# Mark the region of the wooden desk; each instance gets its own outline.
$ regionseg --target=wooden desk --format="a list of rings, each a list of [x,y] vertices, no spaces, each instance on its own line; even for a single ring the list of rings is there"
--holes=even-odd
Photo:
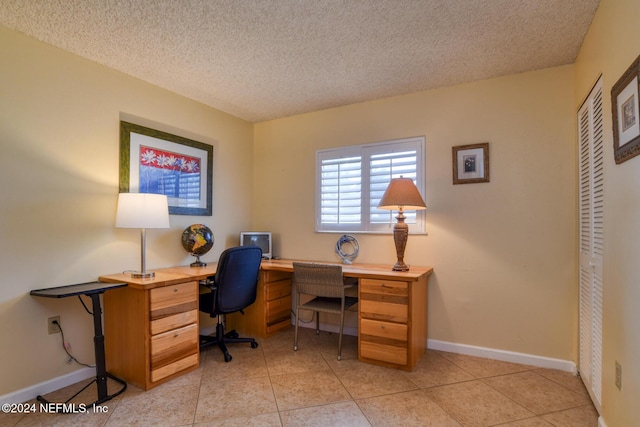
[[[358,279],[358,357],[360,361],[410,371],[425,351],[427,339],[427,287],[428,277],[434,270],[430,267],[422,267],[412,266],[408,272],[391,271],[391,265],[359,264],[343,265],[343,276]],[[257,301],[245,310],[245,315],[234,314],[227,317],[228,326],[250,336],[267,337],[282,329],[289,328],[291,324],[291,274],[293,270],[293,260],[271,260],[262,262]]]
[[[113,283],[128,283],[127,287],[116,289],[104,294],[104,327],[106,360],[110,371],[115,375],[140,388],[147,390],[199,367],[199,318],[198,304],[199,288],[198,281],[215,274],[216,264],[198,268],[180,267],[155,270],[155,278],[133,278],[128,274],[117,274],[100,276],[99,281]]]
[[[127,287],[116,289],[104,294],[104,334],[106,338],[106,359],[111,372],[137,387],[147,390],[197,368],[199,364],[199,350],[198,281],[215,274],[216,264],[212,263],[205,267],[178,267],[155,270],[156,277],[147,279],[135,279],[126,274],[101,275],[100,282],[127,283]],[[410,371],[426,349],[427,333],[427,280],[433,268],[412,266],[409,272],[393,272],[390,265],[353,264],[343,266],[344,276],[357,278],[359,282],[358,327],[358,356],[361,361]],[[271,260],[262,262],[256,302],[245,310],[245,316],[237,313],[227,316],[228,329],[235,328],[243,335],[266,338],[283,329],[291,328],[291,275],[293,271],[293,260]]]

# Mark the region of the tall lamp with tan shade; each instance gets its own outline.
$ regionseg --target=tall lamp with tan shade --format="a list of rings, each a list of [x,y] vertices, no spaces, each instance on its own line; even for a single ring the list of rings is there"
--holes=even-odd
[[[146,271],[146,228],[170,228],[168,205],[168,200],[166,195],[142,193],[119,193],[116,217],[116,228],[139,228],[141,231],[141,271],[131,272],[131,276],[135,278],[150,278],[155,276],[155,273]]]
[[[426,205],[424,201],[412,179],[400,176],[391,180],[383,196],[378,205],[378,209],[394,210],[398,210],[397,221],[394,227],[394,239],[397,255],[397,261],[391,270],[398,271],[408,271],[409,267],[404,261],[404,254],[406,245],[408,238],[408,226],[405,222],[404,209],[411,210],[422,210],[426,209]]]

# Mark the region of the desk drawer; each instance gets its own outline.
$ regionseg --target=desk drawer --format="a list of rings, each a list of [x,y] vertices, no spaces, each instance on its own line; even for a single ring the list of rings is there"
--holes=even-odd
[[[367,358],[402,365],[407,364],[408,352],[408,329],[407,325],[366,319],[361,319],[359,332],[360,336],[360,356]]]
[[[361,317],[366,318],[390,321],[401,323],[406,323],[408,319],[408,306],[406,305],[369,301],[371,300],[361,299],[359,301]]]
[[[407,282],[384,280],[362,279],[360,283],[359,295],[360,313],[360,317],[403,323],[408,322],[409,286]]]
[[[288,296],[271,301],[266,302],[266,314],[267,326],[277,323],[285,319],[290,319],[291,313],[291,297],[289,294]]]
[[[196,353],[188,356],[184,358],[172,363],[151,371],[151,382],[155,382],[188,368],[199,364],[198,354]]]
[[[408,282],[387,280],[361,279],[360,284],[360,291],[363,295],[363,298],[398,303],[406,303],[408,298]]]
[[[174,329],[191,324],[195,324],[197,322],[198,310],[192,310],[168,316],[151,321],[151,335],[155,335]]]
[[[360,342],[360,356],[371,360],[386,362],[404,366],[407,364],[408,356],[407,348],[398,347],[370,341],[363,341]]]
[[[397,342],[406,347],[408,332],[408,326],[404,324],[393,323],[366,319],[361,319],[359,333],[365,336],[369,336]]]
[[[266,300],[270,301],[281,298],[287,296],[291,294],[291,279],[286,279],[274,282],[270,282],[266,284]]]
[[[164,366],[171,364],[190,355],[198,353],[198,348],[199,340],[197,324],[192,324],[187,326],[169,331],[156,335],[151,338],[151,370],[153,371]]]
[[[166,316],[192,310],[198,310],[198,283],[195,281],[180,284],[155,288],[150,290],[150,303],[151,319],[155,319]]]
[[[264,281],[266,283],[278,281],[286,279],[291,279],[291,277],[292,273],[290,272],[270,270],[264,271],[263,269],[262,274],[263,274],[262,278]]]

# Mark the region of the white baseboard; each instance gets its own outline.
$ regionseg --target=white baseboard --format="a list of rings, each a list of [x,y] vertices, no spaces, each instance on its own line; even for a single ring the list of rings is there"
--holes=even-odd
[[[475,346],[428,339],[427,347],[430,349],[467,355],[487,358],[514,363],[529,365],[544,368],[554,369],[573,373],[577,373],[577,368],[575,362],[567,360],[557,359],[527,354],[489,348]]]
[[[215,335],[216,331],[216,325],[215,324],[205,327],[201,327],[199,333],[201,335]]]
[[[429,349],[474,356],[544,368],[559,370],[576,374],[577,370],[575,362],[571,361],[508,351],[448,342],[437,340],[427,339],[427,348]],[[336,333],[339,333],[339,325],[320,323],[320,330]],[[344,335],[358,336],[358,332],[357,327],[344,327]],[[301,322],[299,327],[315,329],[315,322],[305,323]]]
[[[39,395],[43,395],[76,383],[83,380],[96,376],[96,372],[95,368],[86,367],[65,375],[60,376],[25,388],[11,393],[0,396],[0,403],[23,403],[35,398]]]

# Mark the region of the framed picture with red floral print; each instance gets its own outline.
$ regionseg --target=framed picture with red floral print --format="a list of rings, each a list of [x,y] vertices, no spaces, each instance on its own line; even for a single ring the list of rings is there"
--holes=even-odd
[[[120,121],[120,167],[119,192],[129,192],[162,194],[168,197],[170,215],[195,215],[212,216],[213,162],[213,146],[176,135],[127,122]]]

